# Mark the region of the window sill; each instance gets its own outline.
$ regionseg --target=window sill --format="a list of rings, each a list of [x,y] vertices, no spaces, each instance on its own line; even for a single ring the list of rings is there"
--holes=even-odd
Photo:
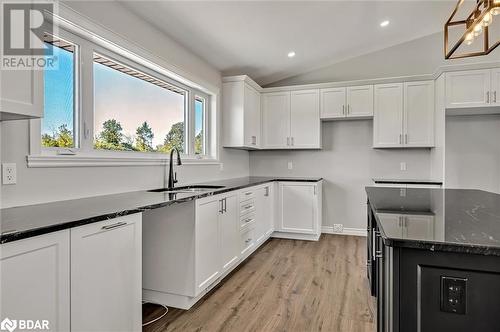
[[[129,166],[161,166],[168,165],[169,161],[168,158],[134,157],[120,157],[98,156],[66,155],[27,155],[27,163],[28,167],[33,168],[73,167],[106,167]],[[218,165],[221,163],[218,160],[205,158],[204,159],[184,158],[182,160],[183,165]]]

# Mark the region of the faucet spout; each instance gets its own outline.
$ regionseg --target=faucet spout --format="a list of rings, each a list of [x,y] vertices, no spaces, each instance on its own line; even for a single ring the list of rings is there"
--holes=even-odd
[[[178,182],[176,174],[173,170],[173,155],[175,151],[177,155],[177,164],[178,166],[182,165],[182,160],[181,162],[180,154],[177,148],[174,148],[170,151],[169,168],[168,184],[167,188],[169,189],[173,189],[176,182],[177,183]]]

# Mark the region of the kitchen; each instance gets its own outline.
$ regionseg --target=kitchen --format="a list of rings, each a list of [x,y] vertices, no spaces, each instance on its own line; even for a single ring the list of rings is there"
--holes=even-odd
[[[49,11],[43,42],[60,60],[59,69],[45,70],[1,70],[1,163],[2,320],[49,320],[52,330],[241,329],[247,320],[249,330],[429,330],[411,320],[399,326],[398,304],[376,292],[376,264],[373,236],[377,231],[386,247],[392,248],[398,235],[406,242],[457,243],[486,250],[472,254],[492,262],[486,270],[498,285],[494,199],[500,193],[500,58],[496,49],[486,55],[447,60],[443,54],[444,25],[457,2],[59,2]],[[469,230],[460,237],[446,226],[463,219],[445,199],[436,198],[435,191],[454,197],[452,189],[476,189],[489,193],[470,206],[461,204],[480,223],[490,226]],[[350,22],[349,15],[367,13],[355,21],[363,35],[357,40],[347,33],[334,46],[320,41]],[[474,288],[471,276],[464,277],[454,270],[450,277],[471,279],[467,285],[467,300],[482,298],[484,290]],[[477,321],[468,303],[465,314],[437,311],[470,322]],[[495,45],[495,14],[489,27],[490,45]],[[306,20],[307,29],[294,25],[290,17]],[[431,217],[406,220],[404,217],[420,213]],[[415,29],[417,17],[425,17],[426,23]],[[485,242],[467,234],[487,234]],[[167,105],[168,113],[159,111],[159,101]],[[248,17],[253,17],[253,31],[248,31]],[[336,15],[338,22],[332,25],[328,15]],[[419,324],[430,321],[421,313]],[[460,7],[467,15],[473,6]],[[414,220],[425,220],[413,228]]]

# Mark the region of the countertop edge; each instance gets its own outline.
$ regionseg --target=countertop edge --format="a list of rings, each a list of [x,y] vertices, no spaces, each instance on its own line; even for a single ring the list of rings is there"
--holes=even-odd
[[[156,204],[137,207],[90,217],[37,228],[26,230],[9,232],[5,234],[0,234],[0,244],[8,243],[32,237],[90,224],[119,217],[165,207],[175,204],[182,203],[211,196],[222,194],[229,192],[273,182],[309,182],[313,183],[322,181],[323,177],[315,178],[278,178],[270,177],[270,178],[252,183],[230,187],[215,189],[211,191],[196,194],[178,199]],[[234,179],[223,179],[219,181],[229,181]]]

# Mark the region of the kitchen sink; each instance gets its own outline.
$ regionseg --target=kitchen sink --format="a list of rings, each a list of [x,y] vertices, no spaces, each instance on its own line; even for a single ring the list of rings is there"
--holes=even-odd
[[[186,193],[205,192],[223,188],[226,186],[212,185],[191,185],[189,186],[177,187],[172,189],[164,188],[150,190],[147,192],[157,192],[176,193]]]

